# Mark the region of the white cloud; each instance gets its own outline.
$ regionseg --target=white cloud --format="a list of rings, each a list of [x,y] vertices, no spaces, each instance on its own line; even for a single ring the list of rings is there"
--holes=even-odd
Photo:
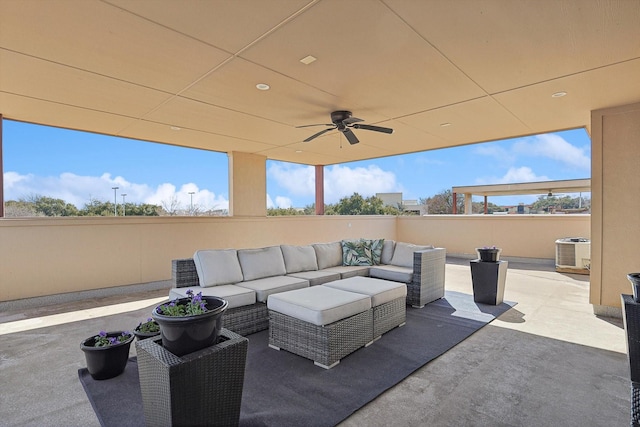
[[[529,182],[548,181],[549,177],[542,175],[536,175],[530,167],[523,166],[518,168],[514,167],[510,168],[502,177],[481,178],[476,180],[476,184],[480,185],[491,184],[501,184],[512,183]]]
[[[268,178],[275,180],[276,184],[295,196],[309,196],[315,194],[315,171],[313,167],[309,166],[302,166],[284,163],[272,163],[267,171]]]
[[[336,203],[341,198],[350,196],[356,192],[365,197],[372,196],[376,193],[387,192],[398,192],[403,190],[396,180],[396,175],[392,172],[386,171],[375,165],[354,168],[338,165],[325,167],[324,176],[324,183],[325,203]],[[269,167],[268,174],[269,178],[274,179],[278,185],[292,195],[311,197],[315,196],[315,171],[313,167],[274,163]],[[278,196],[274,205],[285,207],[278,205]],[[274,201],[269,198],[267,203]]]
[[[560,136],[555,134],[543,134],[525,138],[515,143],[512,148],[514,153],[529,156],[546,157],[579,169],[590,170],[591,162],[588,152],[588,148],[580,148],[573,145]]]
[[[281,196],[277,196],[276,199],[276,206],[280,208],[288,208],[292,207],[292,201],[290,198]]]
[[[144,184],[133,183],[120,176],[113,178],[109,173],[105,173],[100,176],[83,176],[70,173],[63,173],[58,176],[43,177],[32,174],[22,175],[18,173],[9,171],[4,174],[5,190],[5,200],[15,200],[27,198],[33,195],[40,195],[64,200],[81,208],[92,199],[107,201],[114,201],[114,191],[112,187],[119,187],[116,193],[117,203],[122,203],[122,194],[126,194],[125,201],[133,203],[147,203],[161,205],[163,201],[168,203],[174,196],[183,208],[190,208],[191,198],[189,192],[193,192],[193,204],[203,210],[214,209],[228,209],[228,200],[222,196],[205,189],[200,190],[194,183],[183,184],[178,191],[174,184],[164,183],[154,188]]]

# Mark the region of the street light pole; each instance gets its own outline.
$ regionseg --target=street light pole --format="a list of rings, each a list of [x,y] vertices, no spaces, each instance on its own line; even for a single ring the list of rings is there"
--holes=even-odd
[[[191,201],[190,202],[190,215],[193,216],[193,194],[194,196],[195,192],[189,192]]]
[[[118,191],[119,187],[112,187],[112,188],[114,191],[114,216],[117,216],[117,189]]]
[[[123,216],[126,216],[126,209],[125,198],[127,195],[128,194],[124,193],[121,195],[123,200],[122,204],[123,208]]]

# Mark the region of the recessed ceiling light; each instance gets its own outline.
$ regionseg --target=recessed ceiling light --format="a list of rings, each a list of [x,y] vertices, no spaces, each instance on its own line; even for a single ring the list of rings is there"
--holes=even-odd
[[[270,89],[270,86],[268,84],[262,83],[258,83],[256,86],[257,89],[260,90],[265,91]]]
[[[561,91],[559,92],[554,93],[551,95],[554,99],[555,98],[563,97],[567,95],[567,92]]]
[[[452,125],[453,124],[447,122],[445,123],[440,124],[441,127],[447,127]]]
[[[305,57],[301,59],[300,58],[300,62],[306,65],[308,65],[316,61],[318,59],[310,55],[309,55]]]
[[[300,150],[297,150],[294,152],[298,153],[302,153],[304,151]]]
[[[180,131],[181,129],[180,127],[174,126],[170,126],[170,129],[174,131]]]

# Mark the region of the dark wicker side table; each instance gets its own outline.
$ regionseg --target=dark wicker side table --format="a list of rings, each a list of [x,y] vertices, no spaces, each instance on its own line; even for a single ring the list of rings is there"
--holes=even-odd
[[[474,298],[474,302],[493,305],[500,305],[503,301],[508,261],[486,262],[475,260],[470,261],[472,280]]]
[[[627,352],[630,369],[631,391],[631,426],[640,426],[640,303],[635,302],[631,295],[621,294],[624,327],[627,338]]]
[[[218,343],[213,346],[179,357],[162,348],[160,336],[136,342],[140,383],[146,426],[233,426],[239,424],[239,420],[248,344],[248,339],[223,328]]]

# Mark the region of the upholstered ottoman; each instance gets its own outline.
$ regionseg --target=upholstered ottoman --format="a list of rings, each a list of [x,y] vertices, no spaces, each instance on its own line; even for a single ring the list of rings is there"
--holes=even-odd
[[[341,358],[370,343],[373,337],[373,320],[371,306],[371,298],[367,295],[350,292],[323,286],[316,286],[308,288],[284,292],[270,295],[267,302],[269,313],[269,346],[278,350],[283,349],[312,360],[318,366],[328,369],[338,364]]]
[[[406,301],[407,289],[406,284],[387,280],[357,276],[328,283],[321,285],[324,286],[356,293],[360,293],[371,297],[373,312],[373,335],[374,339],[378,339],[381,335],[398,326],[403,326],[406,322]]]

